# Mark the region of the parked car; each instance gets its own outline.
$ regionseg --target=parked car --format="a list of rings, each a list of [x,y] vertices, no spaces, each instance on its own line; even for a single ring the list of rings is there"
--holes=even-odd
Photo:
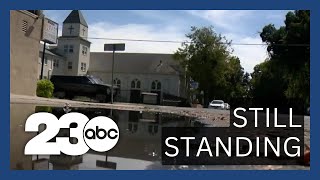
[[[85,96],[99,101],[100,102],[109,102],[111,99],[111,85],[105,84],[103,81],[96,77],[92,76],[63,76],[53,75],[50,80],[51,80],[54,85],[54,96],[60,98],[65,98],[72,99],[76,96]],[[116,95],[118,91],[118,87],[114,86],[114,96]]]
[[[214,100],[210,102],[208,108],[221,109],[225,109],[225,105],[224,101],[220,100]]]

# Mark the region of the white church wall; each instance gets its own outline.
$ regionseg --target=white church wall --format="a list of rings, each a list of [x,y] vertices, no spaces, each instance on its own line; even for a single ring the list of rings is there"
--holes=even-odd
[[[80,24],[76,23],[65,23],[64,25],[63,23],[63,27],[62,34],[64,36],[78,36],[80,32]]]
[[[87,39],[88,35],[88,28],[85,26],[81,24],[80,25],[80,37],[82,37],[86,39]]]
[[[77,62],[78,67],[77,72],[78,72],[77,75],[86,75],[89,68],[90,58],[90,43],[83,40],[79,40],[79,43],[77,48],[79,49],[78,60],[78,64]],[[86,64],[86,68],[85,69],[81,69],[81,63],[85,63]],[[85,54],[83,54],[83,48],[86,47],[87,49],[87,53]]]
[[[120,96],[122,101],[129,101],[130,99],[131,82],[136,79],[138,79],[141,83],[141,89],[140,87],[141,92],[151,92],[152,90],[151,86],[153,81],[157,80],[157,81],[161,82],[161,93],[167,93],[176,96],[180,96],[180,79],[178,75],[174,75],[154,74],[142,74],[118,73],[114,73],[114,79],[119,79],[121,82],[121,92]],[[103,82],[108,83],[106,84],[111,84],[111,73],[107,72],[101,72],[89,71],[88,74],[101,78]]]
[[[58,45],[58,53],[63,55],[66,59],[65,74],[66,75],[78,75],[78,71],[79,67],[78,65],[79,59],[80,50],[79,39],[67,38],[63,37],[65,38],[59,38]],[[73,52],[69,52],[69,47],[67,52],[65,52],[65,46],[71,47],[69,46],[72,45],[73,47]],[[68,62],[72,62],[72,69],[68,69]]]

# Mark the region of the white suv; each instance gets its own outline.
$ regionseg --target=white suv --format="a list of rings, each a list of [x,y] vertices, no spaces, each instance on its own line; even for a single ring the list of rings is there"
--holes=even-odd
[[[225,109],[225,105],[224,101],[220,100],[214,100],[210,102],[208,108],[221,109]]]

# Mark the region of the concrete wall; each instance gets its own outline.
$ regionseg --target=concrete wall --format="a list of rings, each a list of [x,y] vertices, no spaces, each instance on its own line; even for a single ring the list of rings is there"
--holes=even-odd
[[[30,95],[36,95],[36,85],[38,77],[38,64],[39,48],[39,44],[41,37],[42,23],[42,19],[35,15],[26,11],[11,10],[10,13],[10,92],[15,94]],[[22,28],[24,21],[27,22],[26,32],[23,31]]]
[[[24,130],[25,126],[25,122],[28,117],[35,112],[35,105],[14,104],[10,104],[10,118],[11,116],[10,125],[10,169],[29,170],[33,169],[32,168],[32,156],[28,155],[24,155],[24,148],[27,143],[30,139],[36,135],[36,133],[29,133],[31,132],[26,133]]]

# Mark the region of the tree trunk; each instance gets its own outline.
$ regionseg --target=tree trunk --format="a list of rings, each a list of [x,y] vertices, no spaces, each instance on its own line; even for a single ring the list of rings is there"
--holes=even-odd
[[[209,103],[209,94],[208,90],[204,90],[204,97],[203,95],[204,99],[204,102],[203,107],[207,107]]]

